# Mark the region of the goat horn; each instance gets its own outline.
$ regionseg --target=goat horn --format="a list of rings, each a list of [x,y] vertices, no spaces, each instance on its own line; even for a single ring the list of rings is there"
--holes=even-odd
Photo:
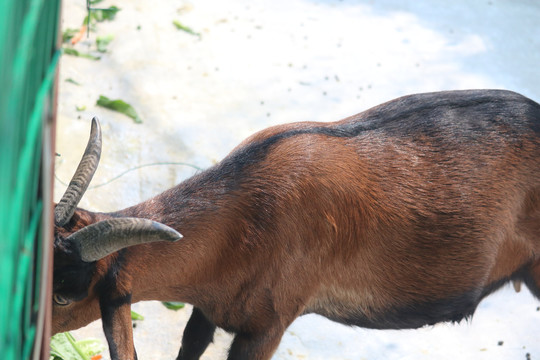
[[[85,192],[97,168],[99,162],[101,151],[101,143],[102,143],[100,126],[98,118],[94,117],[92,121],[90,137],[83,156],[76,171],[59,203],[55,207],[55,225],[60,226],[65,225],[72,217],[78,204]]]
[[[81,259],[86,262],[96,261],[123,248],[139,244],[158,241],[175,241],[181,239],[183,236],[175,230],[163,224],[151,220],[138,218],[129,218],[127,217],[104,220],[85,227],[69,236],[67,240],[75,244],[80,250]]]

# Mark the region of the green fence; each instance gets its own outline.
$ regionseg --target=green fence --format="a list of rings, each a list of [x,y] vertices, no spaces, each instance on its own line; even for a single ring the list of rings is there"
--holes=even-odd
[[[40,341],[42,323],[38,324],[40,317],[40,294],[42,290],[41,271],[43,259],[49,245],[43,230],[43,216],[44,202],[42,153],[44,124],[51,119],[54,98],[53,85],[60,52],[57,46],[60,0],[0,0],[0,274],[0,352],[2,359],[12,360],[31,359],[34,351],[34,341]]]

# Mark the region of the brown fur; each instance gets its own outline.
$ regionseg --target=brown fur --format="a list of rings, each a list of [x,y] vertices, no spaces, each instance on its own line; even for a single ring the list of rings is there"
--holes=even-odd
[[[53,332],[75,329],[101,316],[97,285],[116,263],[115,292],[108,297],[131,295],[131,302],[147,300],[182,301],[195,305],[209,322],[236,334],[228,359],[270,359],[289,323],[303,313],[317,313],[343,323],[376,328],[412,328],[441,321],[457,321],[471,314],[482,298],[511,279],[525,282],[534,294],[540,297],[540,105],[516,94],[492,92],[493,118],[498,120],[511,104],[524,102],[536,111],[535,119],[516,110],[515,119],[500,122],[494,128],[463,130],[470,123],[448,122],[447,132],[366,130],[350,137],[333,132],[368,122],[391,111],[406,110],[399,107],[402,98],[337,123],[297,123],[273,127],[253,135],[237,147],[222,163],[147,201],[116,213],[93,215],[79,209],[70,228],[56,230],[61,237],[99,218],[123,216],[147,218],[163,223],[183,233],[184,239],[174,244],[156,243],[133,246],[96,262],[88,297],[64,307],[54,306]],[[127,303],[113,312],[111,333],[120,360],[134,357]],[[423,121],[421,106],[417,115],[404,112],[411,121]],[[462,93],[465,99],[484,96],[482,92]],[[453,97],[452,93],[440,93],[433,101]],[[453,135],[451,126],[460,127]],[[440,110],[436,105],[429,114]]]

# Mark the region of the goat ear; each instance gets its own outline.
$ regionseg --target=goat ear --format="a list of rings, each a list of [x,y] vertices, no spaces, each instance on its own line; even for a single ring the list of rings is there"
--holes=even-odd
[[[97,168],[100,159],[102,139],[100,126],[98,118],[94,117],[92,121],[90,137],[86,149],[75,173],[69,185],[55,209],[54,219],[57,226],[62,226],[69,222],[74,213],[77,206],[88,186]]]
[[[85,262],[89,262],[96,261],[123,248],[139,244],[160,241],[176,241],[184,237],[175,230],[163,224],[148,219],[132,218],[115,218],[101,221],[83,228],[69,236],[66,240],[71,242],[79,249],[81,258]]]

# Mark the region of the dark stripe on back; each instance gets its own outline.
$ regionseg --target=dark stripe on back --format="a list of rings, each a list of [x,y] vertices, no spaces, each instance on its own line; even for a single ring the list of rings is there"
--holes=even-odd
[[[513,92],[498,90],[467,90],[410,95],[390,101],[359,114],[342,123],[317,126],[304,129],[293,129],[276,134],[261,141],[248,144],[226,157],[215,170],[222,174],[242,174],[245,168],[264,160],[271,147],[284,140],[297,136],[309,134],[343,138],[353,138],[369,131],[375,131],[383,137],[392,137],[414,141],[419,138],[429,138],[435,148],[439,148],[447,144],[458,144],[467,141],[477,141],[489,132],[496,132],[506,137],[515,137],[526,132],[538,131],[540,120],[540,105],[531,100]]]

